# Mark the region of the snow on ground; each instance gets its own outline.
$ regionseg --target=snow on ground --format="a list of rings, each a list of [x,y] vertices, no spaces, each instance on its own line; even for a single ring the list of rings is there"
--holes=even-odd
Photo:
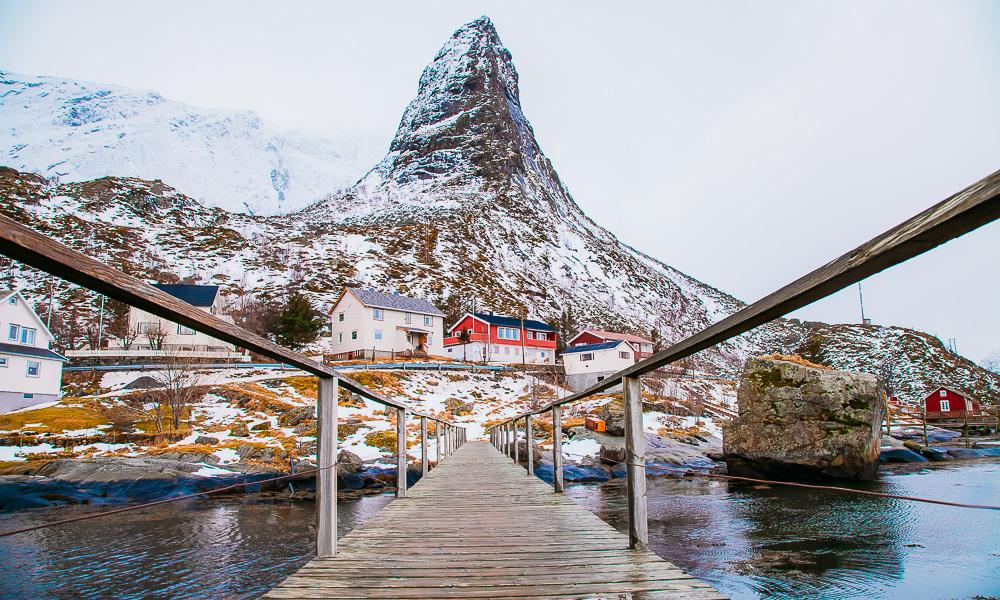
[[[0,446],[0,461],[10,461],[19,462],[26,461],[28,455],[37,454],[45,454],[59,452],[56,447],[47,443],[44,443],[32,446]]]

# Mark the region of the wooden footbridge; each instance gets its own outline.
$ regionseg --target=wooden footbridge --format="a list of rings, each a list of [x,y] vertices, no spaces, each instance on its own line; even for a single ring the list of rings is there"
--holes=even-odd
[[[267,595],[273,598],[390,598],[511,597],[718,598],[720,593],[649,552],[640,377],[732,338],[1000,218],[1000,175],[998,171],[730,316],[584,390],[491,426],[489,441],[466,444],[465,429],[439,415],[414,412],[407,402],[372,391],[327,366],[203,311],[0,215],[0,251],[9,257],[110,297],[318,377],[317,557]],[[621,385],[624,391],[625,433],[629,533],[625,537],[563,496],[560,408]],[[336,533],[337,406],[341,391],[393,408],[397,416],[397,500],[338,543]],[[532,476],[532,416],[550,412],[553,425],[553,488]],[[411,415],[420,418],[420,451],[425,477],[409,492],[406,486],[407,424]],[[438,447],[438,466],[428,472],[428,425],[432,423]],[[517,466],[520,430],[525,433],[526,471]]]
[[[488,443],[479,441],[465,444],[408,492],[406,498],[395,500],[374,517],[341,539],[336,557],[315,558],[264,597],[269,598],[533,598],[600,597],[717,599],[725,596],[647,550],[630,548],[629,538],[535,477],[526,477],[526,471]]]

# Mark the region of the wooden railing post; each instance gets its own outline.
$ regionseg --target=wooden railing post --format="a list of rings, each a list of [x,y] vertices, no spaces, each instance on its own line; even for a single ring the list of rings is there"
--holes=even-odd
[[[339,385],[337,378],[321,377],[318,384],[317,401],[317,434],[318,450],[317,499],[317,557],[332,557],[336,554],[337,497],[337,475],[336,466],[337,444],[337,409]]]
[[[435,421],[436,454],[436,459],[437,465],[440,465],[442,458],[441,428],[442,425],[440,421]]]
[[[533,461],[533,437],[531,415],[525,415],[525,422],[526,446],[526,451],[525,455],[526,459],[526,472],[528,476],[533,476],[534,472]]]
[[[420,429],[422,476],[427,476],[429,468],[428,459],[427,436],[427,424],[426,417],[422,416],[420,418]]]
[[[562,439],[561,416],[561,407],[557,405],[552,408],[553,434],[553,484],[555,493],[562,493],[564,489],[563,464],[561,445]]]
[[[630,548],[648,548],[647,496],[645,476],[645,444],[642,419],[641,381],[640,377],[623,377],[624,407],[625,450],[627,471],[627,489],[629,516],[629,528]]]
[[[407,462],[406,457],[407,453],[406,432],[406,414],[407,412],[405,408],[397,408],[397,498],[405,498],[407,494]]]
[[[511,421],[513,433],[513,459],[515,464],[519,464],[518,432],[517,419]]]

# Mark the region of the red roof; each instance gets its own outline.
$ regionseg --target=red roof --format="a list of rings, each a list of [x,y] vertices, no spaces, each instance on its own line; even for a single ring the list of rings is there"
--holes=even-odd
[[[582,331],[575,336],[574,339],[583,333],[588,332],[603,339],[610,340],[623,340],[628,342],[654,344],[654,342],[640,336],[631,334],[612,332],[588,328]]]

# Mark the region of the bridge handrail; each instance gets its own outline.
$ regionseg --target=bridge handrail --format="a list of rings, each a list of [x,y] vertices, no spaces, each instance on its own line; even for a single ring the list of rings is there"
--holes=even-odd
[[[830,295],[869,276],[901,263],[1000,218],[1000,171],[996,171],[889,230],[712,325],[651,356],[615,373],[579,392],[554,400],[541,408],[530,410],[495,424],[488,428],[494,444],[518,460],[517,422],[525,420],[528,473],[532,472],[531,416],[552,411],[554,444],[553,452],[555,492],[562,492],[560,407],[582,400],[622,384],[625,419],[626,462],[628,471],[630,539],[634,548],[648,545],[646,530],[644,441],[642,437],[641,376],[723,342]]]

